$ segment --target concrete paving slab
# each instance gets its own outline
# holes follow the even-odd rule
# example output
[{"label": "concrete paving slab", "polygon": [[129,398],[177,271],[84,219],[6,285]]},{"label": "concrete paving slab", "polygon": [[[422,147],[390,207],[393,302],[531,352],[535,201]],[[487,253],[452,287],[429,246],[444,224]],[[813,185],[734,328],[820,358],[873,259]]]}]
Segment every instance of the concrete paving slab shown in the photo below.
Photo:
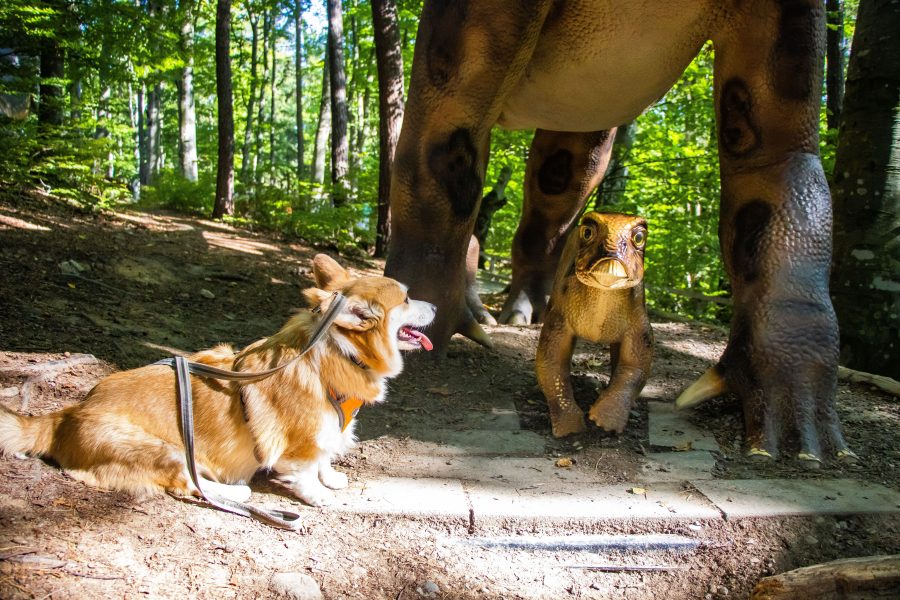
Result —
[{"label": "concrete paving slab", "polygon": [[514,406],[503,406],[499,407],[494,407],[489,411],[468,411],[462,414],[458,415],[457,423],[460,429],[474,429],[498,431],[516,431],[521,429],[518,413]]},{"label": "concrete paving slab", "polygon": [[384,514],[410,516],[437,516],[468,519],[468,504],[461,481],[449,479],[425,478],[377,477],[354,483],[349,489],[337,492],[339,502],[334,508],[339,511],[369,514]]},{"label": "concrete paving slab", "polygon": [[514,488],[538,485],[577,484],[588,486],[596,485],[598,480],[580,471],[557,467],[553,458],[517,458],[482,456],[455,456],[407,455],[398,457],[392,456],[388,462],[377,465],[388,476],[419,478],[426,477],[456,479],[468,482],[477,482],[507,485]]},{"label": "concrete paving slab", "polygon": [[543,436],[529,431],[504,431],[473,429],[415,429],[403,432],[404,435],[414,439],[435,444],[434,451],[438,456],[471,455],[543,456],[546,441]]},{"label": "concrete paving slab", "polygon": [[644,482],[673,482],[712,479],[717,460],[710,451],[696,451],[648,453],[646,462],[642,465],[643,469],[637,480]]},{"label": "concrete paving slab", "polygon": [[820,480],[702,480],[692,481],[693,485],[705,495],[729,518],[790,516],[795,515],[900,513],[900,493],[880,485],[846,479]]},{"label": "concrete paving slab", "polygon": [[682,413],[676,412],[674,403],[648,402],[648,418],[649,442],[651,446],[712,451],[719,451],[719,447],[711,433],[695,426],[685,419]]},{"label": "concrete paving slab", "polygon": [[684,491],[680,484],[661,484],[643,488],[637,484],[621,484],[589,487],[582,484],[565,484],[517,487],[501,484],[478,483],[465,485],[474,511],[476,521],[481,518],[574,520],[583,521],[650,519],[721,519],[721,513],[701,494]]}]

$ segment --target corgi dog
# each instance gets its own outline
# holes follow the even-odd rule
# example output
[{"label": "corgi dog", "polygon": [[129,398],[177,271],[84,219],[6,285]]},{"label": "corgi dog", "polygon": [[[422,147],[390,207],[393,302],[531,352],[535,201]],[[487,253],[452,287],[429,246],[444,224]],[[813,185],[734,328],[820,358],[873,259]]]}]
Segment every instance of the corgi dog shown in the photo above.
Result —
[{"label": "corgi dog", "polygon": [[[353,447],[355,421],[343,406],[346,399],[354,406],[375,404],[384,401],[387,379],[397,376],[403,368],[402,350],[431,349],[432,343],[420,329],[429,326],[435,315],[435,305],[408,298],[407,287],[387,277],[353,277],[329,256],[320,253],[312,260],[316,286],[302,292],[313,310],[296,314],[277,333],[236,352],[224,344],[192,355],[188,360],[227,370],[257,373],[296,359],[337,290],[348,300],[322,339],[301,357],[268,378],[243,384],[192,375],[195,428],[195,458],[203,489],[241,503],[250,496],[249,480],[259,470],[272,470],[277,480],[310,506],[326,505],[334,499],[332,490],[347,487],[348,477],[332,468],[331,460]],[[163,491],[183,496],[200,494],[189,478],[180,428],[175,373],[170,366],[151,365],[111,375],[97,383],[82,403],[48,414],[32,417],[20,415],[0,406],[0,452],[48,457],[75,478],[95,486],[145,495]]]}]

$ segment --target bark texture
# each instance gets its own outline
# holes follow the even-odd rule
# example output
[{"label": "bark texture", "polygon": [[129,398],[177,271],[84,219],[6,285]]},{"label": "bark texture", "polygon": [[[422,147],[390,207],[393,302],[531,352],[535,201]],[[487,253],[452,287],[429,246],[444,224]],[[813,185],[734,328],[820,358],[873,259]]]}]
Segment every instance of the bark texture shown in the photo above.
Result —
[{"label": "bark texture", "polygon": [[340,206],[347,202],[349,195],[349,183],[348,179],[349,167],[348,110],[347,101],[346,78],[343,55],[343,24],[341,0],[327,0],[328,26],[328,44],[331,86],[331,165],[332,199],[334,206]]},{"label": "bark texture", "polygon": [[179,89],[180,138],[180,163],[182,176],[189,181],[197,181],[198,176],[197,153],[196,120],[193,86],[194,43],[193,4],[192,0],[187,0],[182,7],[181,47],[184,63],[181,73]]},{"label": "bark texture", "polygon": [[826,0],[827,17],[826,76],[826,105],[828,110],[827,121],[829,129],[837,129],[840,123],[844,92],[843,13],[843,3],[839,0]]},{"label": "bark texture", "polygon": [[216,87],[218,107],[218,155],[216,197],[212,217],[217,218],[234,213],[233,195],[234,191],[234,126],[232,92],[232,79],[230,55],[230,24],[231,0],[218,0],[216,15]]},{"label": "bark texture", "polygon": [[377,228],[376,233],[376,256],[382,257],[386,254],[390,233],[390,213],[389,209],[392,167],[396,147],[402,123],[404,110],[403,89],[403,64],[399,33],[397,6],[395,0],[372,0],[374,34],[379,92],[379,175]]},{"label": "bark texture", "polygon": [[884,58],[900,56],[900,3],[889,0],[861,0],[850,59],[834,174],[835,244],[832,295],[841,330],[841,364],[854,369],[900,378],[900,61]]},{"label": "bark texture", "polygon": [[302,72],[303,64],[302,58],[303,54],[302,17],[302,0],[296,0],[294,14],[295,36],[295,88],[296,110],[296,144],[297,158],[296,173],[298,180],[302,180],[305,172],[304,159],[304,131],[303,108],[303,76]]}]

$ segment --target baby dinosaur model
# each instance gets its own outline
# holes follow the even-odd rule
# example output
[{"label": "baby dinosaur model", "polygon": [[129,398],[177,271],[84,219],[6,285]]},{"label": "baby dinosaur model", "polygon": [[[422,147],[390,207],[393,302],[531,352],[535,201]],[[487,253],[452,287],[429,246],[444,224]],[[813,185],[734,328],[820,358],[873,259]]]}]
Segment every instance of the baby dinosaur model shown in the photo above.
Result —
[{"label": "baby dinosaur model", "polygon": [[610,382],[589,411],[589,418],[604,430],[622,432],[626,424],[631,406],[640,393],[650,373],[653,351],[651,326],[646,312],[643,281],[643,257],[647,234],[646,221],[641,217],[623,214],[589,212],[583,217],[577,230],[570,235],[561,257],[537,350],[536,367],[538,382],[549,404],[553,436],[560,437],[585,430],[585,423],[582,412],[575,402],[570,377],[570,364],[576,337],[610,345],[612,369]]}]

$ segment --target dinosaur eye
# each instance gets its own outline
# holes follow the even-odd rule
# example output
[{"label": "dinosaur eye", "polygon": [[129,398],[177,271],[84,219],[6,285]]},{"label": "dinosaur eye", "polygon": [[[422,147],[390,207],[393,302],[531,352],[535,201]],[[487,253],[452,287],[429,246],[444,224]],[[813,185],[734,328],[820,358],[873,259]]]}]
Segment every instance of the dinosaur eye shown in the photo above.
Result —
[{"label": "dinosaur eye", "polygon": [[582,226],[580,229],[580,236],[582,240],[586,242],[592,240],[594,236],[594,229],[589,226]]},{"label": "dinosaur eye", "polygon": [[645,244],[647,235],[646,231],[642,229],[637,229],[632,234],[632,241],[636,247],[640,248]]}]

